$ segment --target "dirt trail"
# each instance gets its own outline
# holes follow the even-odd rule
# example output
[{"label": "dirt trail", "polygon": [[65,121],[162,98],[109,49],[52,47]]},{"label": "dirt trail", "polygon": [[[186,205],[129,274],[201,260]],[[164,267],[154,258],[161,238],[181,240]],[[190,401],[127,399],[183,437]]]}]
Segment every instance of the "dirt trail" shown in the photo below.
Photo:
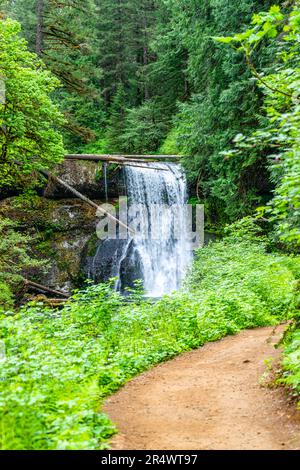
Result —
[{"label": "dirt trail", "polygon": [[279,339],[284,327],[280,327],[274,332],[272,327],[246,331],[234,337],[228,337],[221,341],[208,344],[200,349],[183,355],[171,361],[161,365],[131,381],[119,392],[107,400],[104,410],[118,427],[119,433],[110,444],[113,450],[213,450],[226,449],[258,450],[300,449],[300,412],[296,412],[294,406],[288,404],[285,393],[279,389],[269,389],[260,385],[262,374],[266,371],[265,359],[278,357],[280,352],[273,347]]}]

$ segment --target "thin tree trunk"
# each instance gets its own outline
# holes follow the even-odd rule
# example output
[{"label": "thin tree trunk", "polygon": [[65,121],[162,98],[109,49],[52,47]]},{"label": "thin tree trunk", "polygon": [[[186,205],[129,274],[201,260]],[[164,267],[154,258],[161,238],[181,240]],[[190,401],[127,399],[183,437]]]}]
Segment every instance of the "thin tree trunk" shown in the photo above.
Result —
[{"label": "thin tree trunk", "polygon": [[42,55],[43,49],[43,33],[44,13],[44,0],[37,0],[36,7],[37,24],[36,33],[36,53],[40,56]]},{"label": "thin tree trunk", "polygon": [[147,81],[146,67],[148,64],[148,26],[147,17],[147,13],[145,10],[143,23],[144,29],[144,35],[143,56],[144,76],[144,98],[146,101],[149,100],[150,96],[149,89]]}]

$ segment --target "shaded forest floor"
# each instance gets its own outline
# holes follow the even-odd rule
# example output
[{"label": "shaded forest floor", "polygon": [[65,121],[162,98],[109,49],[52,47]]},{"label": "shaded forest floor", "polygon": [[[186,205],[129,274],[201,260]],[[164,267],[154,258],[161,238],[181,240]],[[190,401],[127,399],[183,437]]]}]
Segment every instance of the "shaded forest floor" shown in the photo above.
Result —
[{"label": "shaded forest floor", "polygon": [[273,347],[279,340],[284,327],[278,327],[275,331],[272,327],[245,331],[234,337],[228,337],[218,342],[208,344],[197,350],[183,355],[167,363],[161,365],[131,381],[119,392],[107,400],[104,410],[118,427],[119,433],[111,443],[112,448],[118,450],[216,450],[223,449],[260,450],[300,449],[300,411],[295,411],[295,404],[289,404],[285,393],[282,389],[262,386],[262,382],[266,381],[266,359],[278,359],[281,351]]}]

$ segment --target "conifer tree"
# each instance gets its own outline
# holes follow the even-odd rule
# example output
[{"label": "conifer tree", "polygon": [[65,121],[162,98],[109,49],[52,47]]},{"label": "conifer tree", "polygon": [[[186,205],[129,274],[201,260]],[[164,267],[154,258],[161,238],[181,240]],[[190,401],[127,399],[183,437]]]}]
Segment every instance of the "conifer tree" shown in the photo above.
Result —
[{"label": "conifer tree", "polygon": [[124,132],[125,128],[126,112],[126,95],[123,84],[119,83],[115,94],[113,98],[110,110],[110,115],[108,129],[108,136],[110,143],[111,148],[113,152],[117,152],[122,150],[122,136]]},{"label": "conifer tree", "polygon": [[[181,152],[191,156],[184,161],[188,176],[202,202],[206,202],[208,215],[212,216],[211,223],[221,219],[228,221],[248,212],[259,202],[270,195],[270,183],[268,169],[263,155],[254,152],[248,160],[226,161],[221,153],[239,132],[255,128],[262,100],[261,93],[249,79],[251,75],[243,55],[233,50],[224,51],[214,40],[212,36],[223,35],[225,31],[234,31],[242,28],[241,20],[245,28],[249,25],[253,13],[265,8],[274,1],[263,0],[256,2],[248,0],[217,0],[198,1],[192,0],[165,0],[169,13],[169,31],[176,38],[178,46],[174,50],[186,51],[186,62],[185,69],[187,84],[187,101],[180,104],[175,123],[178,147]],[[167,63],[164,54],[166,47],[162,46],[156,66]],[[267,62],[271,50],[266,50],[259,60]],[[167,75],[167,67],[159,69]]]},{"label": "conifer tree", "polygon": [[67,118],[66,133],[68,144],[78,145],[92,138],[95,131],[103,124],[103,115],[99,87],[97,87],[101,72],[97,67],[94,58],[96,29],[95,24],[95,7],[94,0],[88,0],[84,2],[77,0],[10,0],[6,9],[7,13],[18,20],[22,21],[23,33],[29,43],[31,50],[37,52],[53,74],[57,76],[63,85],[63,89],[57,96]]}]

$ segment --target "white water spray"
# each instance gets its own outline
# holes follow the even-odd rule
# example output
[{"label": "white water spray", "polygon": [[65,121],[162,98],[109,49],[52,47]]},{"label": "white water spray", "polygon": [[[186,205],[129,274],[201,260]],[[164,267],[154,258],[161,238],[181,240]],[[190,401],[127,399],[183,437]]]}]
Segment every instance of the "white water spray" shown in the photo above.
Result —
[{"label": "white water spray", "polygon": [[[133,241],[135,251],[140,260],[144,284],[147,295],[157,297],[173,292],[179,288],[192,258],[191,243],[188,238],[187,211],[186,207],[187,199],[187,185],[185,175],[181,167],[176,164],[157,164],[147,163],[145,168],[131,166],[125,168],[129,205],[142,205],[145,209],[142,213],[141,222],[151,233],[151,237],[139,237]],[[162,213],[152,209],[160,205],[166,205],[171,209]],[[151,166],[155,167],[159,166],[162,171],[156,170],[150,170]],[[160,236],[156,237],[158,227]],[[125,252],[122,258],[126,258]]]}]

